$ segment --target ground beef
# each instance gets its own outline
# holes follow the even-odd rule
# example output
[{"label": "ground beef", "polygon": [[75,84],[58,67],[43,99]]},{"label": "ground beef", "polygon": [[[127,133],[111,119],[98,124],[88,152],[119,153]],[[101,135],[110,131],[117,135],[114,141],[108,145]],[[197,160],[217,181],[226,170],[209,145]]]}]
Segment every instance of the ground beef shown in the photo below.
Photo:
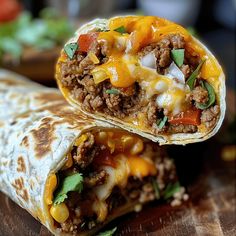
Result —
[{"label": "ground beef", "polygon": [[184,48],[185,44],[185,42],[184,37],[178,34],[171,34],[173,35],[169,35],[169,39],[171,43],[173,48],[175,49],[179,49]]},{"label": "ground beef", "polygon": [[198,103],[204,104],[207,103],[208,99],[208,94],[207,90],[200,86],[198,86],[194,88],[191,92],[190,96],[190,100],[192,100]]},{"label": "ground beef", "polygon": [[157,71],[160,73],[163,73],[164,71],[163,69],[169,66],[172,60],[171,57],[171,50],[174,49],[179,49],[184,48],[185,43],[184,39],[181,35],[177,34],[175,35],[170,35],[165,37],[157,44],[158,46],[155,50],[155,55],[157,59],[156,63],[157,67]]},{"label": "ground beef", "polygon": [[87,92],[84,88],[80,87],[79,88],[77,84],[72,90],[73,91],[71,91],[75,99],[83,103],[84,100],[87,94]]},{"label": "ground beef", "polygon": [[154,100],[152,101],[150,101],[147,108],[147,119],[149,124],[152,125],[152,124],[157,122],[157,115],[158,109]]},{"label": "ground beef", "polygon": [[100,185],[104,184],[108,176],[107,172],[104,170],[99,170],[101,171],[96,171],[89,174],[89,176],[86,176],[84,180],[84,186],[89,188]]},{"label": "ground beef", "polygon": [[[61,62],[62,80],[63,85],[71,89],[73,97],[82,103],[82,107],[88,112],[96,111],[122,119],[131,115],[136,115],[138,110],[145,115],[144,119],[146,124],[150,126],[152,132],[156,134],[165,132],[176,133],[184,132],[185,133],[192,133],[197,131],[197,127],[190,125],[171,125],[167,124],[162,130],[159,130],[156,123],[158,119],[159,109],[153,97],[147,102],[145,91],[141,89],[138,82],[127,88],[114,88],[108,79],[98,84],[95,84],[90,71],[95,67],[88,54],[84,53],[77,53],[76,58],[65,62]],[[184,64],[180,68],[187,79],[196,68],[199,63],[199,56],[190,51],[185,45],[184,37],[179,34],[166,35],[157,43],[153,43],[144,47],[138,54],[140,58],[153,51],[156,57],[157,72],[161,74],[165,74],[167,69],[172,61],[171,54],[171,49],[178,49],[185,48]],[[104,63],[108,60],[109,46],[106,42],[94,42],[89,51],[93,53],[100,59],[100,64]],[[193,101],[204,104],[208,101],[208,93],[204,88],[197,86],[186,99],[189,104],[193,104]],[[115,89],[118,90],[118,94],[110,94],[106,91],[111,89]],[[167,116],[172,112],[165,109],[163,114]],[[205,113],[203,113],[202,120],[206,120]],[[206,124],[210,128],[212,120]],[[79,155],[76,159],[80,159]],[[210,119],[208,114],[207,117]]]},{"label": "ground beef", "polygon": [[170,124],[170,126],[168,128],[168,132],[171,133],[195,133],[197,130],[197,126],[193,125],[176,124],[175,125]]},{"label": "ground beef", "polygon": [[92,77],[88,75],[86,75],[82,80],[78,80],[78,83],[82,85],[89,94],[95,95],[99,94],[102,89],[103,88],[99,85],[95,85],[94,81]]},{"label": "ground beef", "polygon": [[155,55],[157,60],[156,59],[157,72],[162,74],[166,71],[164,69],[168,67],[170,64],[172,60],[171,57],[171,50],[173,49],[177,49],[184,48],[185,44],[184,38],[181,35],[177,34],[172,34],[174,35],[169,35],[164,37],[160,42],[153,44],[147,46],[142,49],[140,53],[139,51],[139,57],[142,57],[153,51]]},{"label": "ground beef", "polygon": [[79,167],[83,169],[84,168],[90,164],[99,150],[99,147],[94,145],[95,140],[94,139],[94,135],[93,135],[90,133],[85,134],[89,137],[87,139],[85,142],[81,142],[78,146],[73,148],[72,152],[72,156],[75,162],[76,163],[77,163]]},{"label": "ground beef", "polygon": [[119,106],[121,101],[121,96],[118,94],[107,94],[106,91],[103,91],[103,96],[105,100],[105,102],[107,106],[107,108],[111,110],[111,111],[114,110],[119,110]]},{"label": "ground beef", "polygon": [[214,105],[216,106],[213,106],[207,109],[202,111],[201,120],[201,121],[207,128],[211,128],[215,126],[218,116],[220,112],[220,107],[218,105]]},{"label": "ground beef", "polygon": [[185,51],[184,65],[185,64],[191,65],[190,66],[192,70],[193,71],[194,71],[200,62],[200,59],[198,55],[194,55],[192,54],[186,50]]},{"label": "ground beef", "polygon": [[[134,207],[137,211],[141,209],[141,204],[155,199],[156,198],[158,199],[163,196],[167,184],[174,183],[176,182],[176,171],[172,160],[166,157],[166,153],[158,148],[158,146],[150,143],[145,145],[144,153],[153,152],[148,155],[153,162],[157,169],[157,173],[153,176],[148,176],[141,179],[130,176],[125,188],[122,188],[116,185],[112,190],[111,195],[106,200],[106,204],[108,208],[108,214],[112,213],[116,208],[117,211],[121,207],[130,202],[135,202],[138,204]],[[60,224],[55,221],[55,225],[64,233],[72,233],[73,235],[77,235],[102,223],[96,220],[97,216],[93,208],[93,205],[96,197],[93,192],[88,189],[104,183],[109,175],[105,170],[93,169],[95,165],[91,164],[91,166],[87,166],[85,170],[83,168],[82,173],[84,177],[83,185],[85,189],[80,193],[72,191],[68,193],[68,197],[65,201],[70,213],[69,217],[65,222]],[[82,150],[86,147],[94,146],[92,139],[93,134],[88,133],[89,138],[84,146],[80,145],[80,149]],[[155,180],[158,187],[158,196],[155,191],[153,185]]]},{"label": "ground beef", "polygon": [[181,69],[182,73],[184,74],[185,78],[188,78],[189,77],[191,73],[191,69],[189,65],[187,65],[183,64],[180,69]]}]

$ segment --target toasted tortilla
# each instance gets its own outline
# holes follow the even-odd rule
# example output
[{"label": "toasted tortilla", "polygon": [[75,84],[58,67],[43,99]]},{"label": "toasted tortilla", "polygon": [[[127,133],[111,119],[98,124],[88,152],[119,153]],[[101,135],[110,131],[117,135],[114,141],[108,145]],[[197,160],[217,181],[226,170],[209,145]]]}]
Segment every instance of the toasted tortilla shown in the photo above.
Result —
[{"label": "toasted tortilla", "polygon": [[[49,213],[49,209],[45,202],[44,198],[46,181],[51,174],[55,173],[63,167],[66,162],[66,154],[75,140],[80,134],[90,130],[107,127],[111,127],[109,124],[95,120],[77,112],[63,99],[58,90],[44,87],[29,81],[23,77],[5,70],[0,70],[0,190],[7,195],[15,202],[46,226],[54,235],[71,235],[63,233],[57,229],[53,223],[53,219]],[[124,205],[108,216],[107,220],[93,229],[83,233],[80,235],[92,235],[111,220],[133,210],[137,202],[133,201]]]},{"label": "toasted tortilla", "polygon": [[[199,128],[196,133],[187,133],[165,134],[158,134],[156,135],[152,134],[150,130],[142,128],[137,127],[121,119],[116,118],[116,117],[99,112],[98,111],[91,113],[83,109],[81,103],[74,98],[66,87],[62,85],[61,80],[61,72],[59,67],[57,64],[56,71],[56,79],[59,87],[62,93],[66,100],[78,110],[93,118],[103,120],[101,121],[109,122],[114,125],[118,126],[130,132],[138,134],[155,142],[157,142],[161,145],[170,144],[186,145],[185,144],[200,142],[204,141],[210,138],[215,135],[220,128],[222,124],[225,114],[226,105],[225,100],[226,91],[225,84],[225,76],[222,69],[220,65],[210,50],[197,39],[191,36],[196,44],[201,46],[205,50],[207,57],[215,59],[216,65],[221,74],[215,79],[210,79],[212,85],[215,91],[216,95],[216,99],[220,107],[220,114],[217,121],[215,126],[208,130],[204,127]],[[80,27],[76,32],[73,38],[70,39],[66,44],[70,43],[77,42],[80,35],[85,34],[92,31],[100,30],[104,30],[108,29],[109,22],[114,18],[108,19],[96,19]],[[59,62],[61,59],[59,57]]]}]

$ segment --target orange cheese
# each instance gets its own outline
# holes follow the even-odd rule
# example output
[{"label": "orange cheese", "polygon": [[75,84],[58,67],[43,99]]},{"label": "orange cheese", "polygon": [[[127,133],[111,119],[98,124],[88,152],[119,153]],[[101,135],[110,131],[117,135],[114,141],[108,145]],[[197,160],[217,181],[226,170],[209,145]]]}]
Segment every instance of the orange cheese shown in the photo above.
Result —
[{"label": "orange cheese", "polygon": [[[140,66],[137,52],[143,47],[152,43],[157,42],[163,37],[168,34],[181,34],[186,40],[190,40],[190,35],[184,28],[169,21],[161,18],[150,16],[143,17],[143,16],[132,16],[128,17],[119,17],[111,19],[109,23],[109,32],[100,32],[97,40],[106,44],[107,50],[108,61],[101,65],[96,66],[91,73],[93,74],[95,83],[99,83],[109,78],[111,83],[115,87],[121,87],[123,88],[131,86],[135,81],[139,81],[143,79],[149,79],[140,72],[144,69]],[[126,33],[122,34],[114,30],[122,26],[125,26]]]},{"label": "orange cheese", "polygon": [[150,175],[155,175],[157,171],[155,167],[152,163],[148,161],[143,158],[136,156],[130,156],[128,159],[128,163],[130,170],[130,175],[133,176],[140,177],[144,177]]},{"label": "orange cheese", "polygon": [[47,180],[45,190],[45,196],[44,194],[46,204],[50,205],[51,203],[52,205],[53,193],[56,188],[57,184],[57,178],[55,174],[52,174]]},{"label": "orange cheese", "polygon": [[204,57],[206,54],[205,50],[199,45],[191,39],[192,40],[189,40],[186,44],[186,49],[191,55],[196,56]]},{"label": "orange cheese", "polygon": [[97,67],[91,72],[94,73],[101,71],[104,71],[105,73],[110,79],[111,84],[116,87],[128,87],[132,85],[135,81],[135,79],[130,72],[127,66],[120,53],[114,53],[114,54],[110,56],[108,62]]},{"label": "orange cheese", "polygon": [[132,31],[132,29],[133,24],[139,19],[144,17],[136,16],[128,16],[126,17],[120,17],[112,18],[109,23],[109,29],[112,30],[113,30],[121,26],[123,26],[127,29],[128,33],[131,29]]},{"label": "orange cheese", "polygon": [[201,77],[205,79],[211,78],[213,77],[215,78],[219,76],[221,72],[221,70],[217,64],[216,60],[212,57],[209,57],[205,62],[202,67],[201,72]]}]

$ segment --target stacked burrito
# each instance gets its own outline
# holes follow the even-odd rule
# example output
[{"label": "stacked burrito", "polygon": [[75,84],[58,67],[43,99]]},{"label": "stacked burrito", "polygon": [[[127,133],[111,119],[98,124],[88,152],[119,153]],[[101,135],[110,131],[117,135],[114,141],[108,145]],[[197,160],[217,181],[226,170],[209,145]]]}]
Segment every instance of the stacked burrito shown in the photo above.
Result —
[{"label": "stacked burrito", "polygon": [[[0,186],[2,191],[46,226],[55,235],[93,235],[112,219],[131,211],[140,209],[144,203],[160,198],[172,199],[176,192],[181,190],[178,181],[174,164],[160,144],[184,144],[202,141],[212,137],[221,126],[225,111],[225,83],[222,68],[209,50],[182,27],[172,22],[157,17],[145,16],[125,16],[108,19],[97,19],[79,28],[74,37],[68,41],[62,50],[56,68],[56,79],[63,96],[55,89],[47,88],[29,81],[21,76],[0,69]],[[70,105],[64,100],[63,95]]]},{"label": "stacked burrito", "polygon": [[107,223],[113,219],[128,212],[135,210],[139,211],[144,203],[160,198],[171,199],[174,193],[181,190],[179,185],[173,160],[169,158],[165,150],[149,140],[137,135],[113,126],[108,123],[91,118],[77,111],[67,103],[57,90],[44,87],[15,74],[0,69],[0,187],[3,192],[47,227],[55,235],[92,235]]}]

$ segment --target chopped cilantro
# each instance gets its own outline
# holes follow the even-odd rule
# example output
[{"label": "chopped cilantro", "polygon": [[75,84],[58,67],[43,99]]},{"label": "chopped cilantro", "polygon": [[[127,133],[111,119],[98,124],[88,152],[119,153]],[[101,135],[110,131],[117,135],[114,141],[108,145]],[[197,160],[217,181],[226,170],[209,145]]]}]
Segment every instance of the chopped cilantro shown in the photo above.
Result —
[{"label": "chopped cilantro", "polygon": [[183,65],[184,59],[184,54],[185,50],[183,49],[175,49],[171,50],[171,56],[173,60],[179,68],[180,67]]},{"label": "chopped cilantro", "polygon": [[115,29],[113,30],[122,34],[126,33],[126,30],[124,26],[121,26]]},{"label": "chopped cilantro", "polygon": [[215,100],[215,93],[213,87],[206,81],[200,81],[201,86],[205,89],[207,90],[208,94],[208,99],[207,103],[204,104],[196,103],[196,107],[203,110],[203,109],[207,109],[209,107],[213,104],[214,104]]},{"label": "chopped cilantro", "polygon": [[174,194],[180,190],[180,185],[178,181],[177,182],[173,184],[169,183],[166,188],[163,194],[164,199],[166,200],[172,197],[173,197]]},{"label": "chopped cilantro", "polygon": [[166,116],[164,116],[163,119],[157,121],[158,128],[161,129],[164,127],[168,119],[168,117]]},{"label": "chopped cilantro", "polygon": [[79,173],[77,173],[66,177],[63,179],[61,184],[56,192],[53,203],[56,205],[57,204],[59,204],[65,201],[65,200],[68,196],[67,197],[68,192],[75,191],[81,192],[83,188],[83,178],[81,174]]},{"label": "chopped cilantro", "polygon": [[68,43],[70,44],[66,44],[64,48],[65,51],[67,55],[70,59],[73,59],[75,53],[78,47],[78,44],[76,43]]},{"label": "chopped cilantro", "polygon": [[192,91],[194,88],[196,79],[199,73],[202,66],[205,61],[206,60],[202,60],[195,70],[189,77],[186,83],[187,83],[187,84],[190,88]]},{"label": "chopped cilantro", "polygon": [[119,90],[115,89],[109,89],[105,91],[107,92],[105,93],[110,94],[119,94]]}]

